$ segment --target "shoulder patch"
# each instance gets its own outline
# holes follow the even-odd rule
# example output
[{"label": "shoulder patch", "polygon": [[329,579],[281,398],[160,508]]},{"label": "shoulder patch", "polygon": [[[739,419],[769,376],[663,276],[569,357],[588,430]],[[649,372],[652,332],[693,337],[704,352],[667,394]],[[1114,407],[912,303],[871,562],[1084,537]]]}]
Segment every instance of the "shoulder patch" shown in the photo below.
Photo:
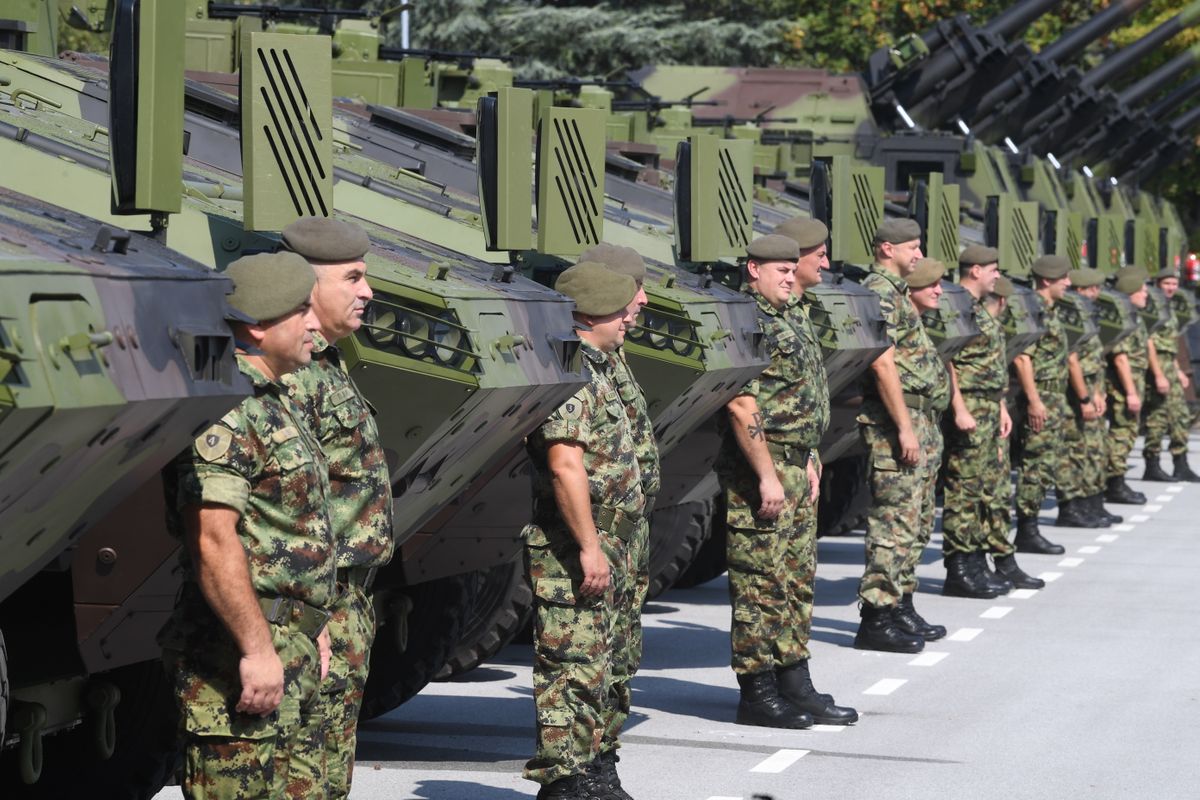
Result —
[{"label": "shoulder patch", "polygon": [[577,420],[582,418],[582,405],[580,401],[573,397],[565,402],[562,407],[562,418],[569,420]]},{"label": "shoulder patch", "polygon": [[199,455],[207,461],[211,462],[223,456],[228,451],[233,439],[233,432],[225,426],[220,424],[213,424],[195,440],[195,447]]}]

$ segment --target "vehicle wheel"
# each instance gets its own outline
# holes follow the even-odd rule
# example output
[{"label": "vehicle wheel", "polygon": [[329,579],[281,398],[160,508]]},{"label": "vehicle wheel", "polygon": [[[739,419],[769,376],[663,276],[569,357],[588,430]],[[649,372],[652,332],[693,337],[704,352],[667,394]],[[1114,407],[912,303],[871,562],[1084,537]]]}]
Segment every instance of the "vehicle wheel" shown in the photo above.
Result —
[{"label": "vehicle wheel", "polygon": [[464,622],[473,603],[473,588],[469,574],[450,576],[407,587],[379,588],[374,592],[379,626],[371,654],[370,671],[365,689],[360,719],[365,720],[385,714],[410,699],[426,686],[446,663],[460,637]]},{"label": "vehicle wheel", "polygon": [[820,501],[818,509],[818,536],[843,534],[859,526],[863,521],[870,504],[870,491],[867,482],[868,461],[864,454],[839,459],[825,466],[822,474]]},{"label": "vehicle wheel", "polygon": [[726,545],[727,539],[725,521],[725,509],[723,493],[718,493],[712,499],[712,508],[707,533],[696,555],[686,570],[676,581],[674,585],[678,588],[691,588],[709,582],[724,573],[727,569],[726,554]]},{"label": "vehicle wheel", "polygon": [[526,576],[523,557],[518,557],[508,562],[466,576],[474,585],[474,601],[464,620],[460,639],[454,646],[447,662],[435,676],[434,680],[443,681],[474,669],[507,645],[528,622],[532,607],[532,592]]},{"label": "vehicle wheel", "polygon": [[687,572],[708,536],[713,514],[713,499],[690,502],[655,510],[651,522],[649,567],[650,579],[648,598],[653,599],[678,583],[680,577]]}]

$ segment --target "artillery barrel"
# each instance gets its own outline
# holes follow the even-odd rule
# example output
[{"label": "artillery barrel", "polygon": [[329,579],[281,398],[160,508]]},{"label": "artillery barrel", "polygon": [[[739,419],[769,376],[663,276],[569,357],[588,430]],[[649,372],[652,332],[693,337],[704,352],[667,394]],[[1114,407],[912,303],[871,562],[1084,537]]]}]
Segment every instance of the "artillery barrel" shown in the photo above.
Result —
[{"label": "artillery barrel", "polygon": [[1105,60],[1095,68],[1086,73],[1081,82],[1081,86],[1085,88],[1099,87],[1119,76],[1179,33],[1200,21],[1200,1],[1196,1],[1146,35]]},{"label": "artillery barrel", "polygon": [[1149,106],[1146,113],[1153,119],[1160,119],[1173,112],[1190,99],[1200,92],[1200,75],[1196,75],[1187,82],[1175,89],[1170,93]]},{"label": "artillery barrel", "polygon": [[1028,0],[1015,6],[990,20],[982,29],[986,32],[994,34],[1005,39],[1010,40],[1022,32],[1031,23],[1055,6],[1060,4],[1061,0]]},{"label": "artillery barrel", "polygon": [[1173,80],[1193,65],[1200,62],[1200,43],[1179,54],[1157,70],[1121,92],[1118,97],[1119,101],[1127,106],[1136,104]]}]

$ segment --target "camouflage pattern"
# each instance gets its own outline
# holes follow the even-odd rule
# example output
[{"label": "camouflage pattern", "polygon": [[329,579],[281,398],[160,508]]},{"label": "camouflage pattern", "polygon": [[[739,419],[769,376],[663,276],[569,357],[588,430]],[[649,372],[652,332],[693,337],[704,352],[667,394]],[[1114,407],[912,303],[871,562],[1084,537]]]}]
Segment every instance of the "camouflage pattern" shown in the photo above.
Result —
[{"label": "camouflage pattern", "polygon": [[1152,335],[1160,366],[1169,384],[1169,389],[1166,395],[1159,393],[1150,374],[1146,379],[1147,391],[1143,413],[1145,424],[1145,437],[1144,456],[1148,459],[1157,459],[1161,451],[1162,438],[1169,437],[1169,451],[1173,456],[1187,454],[1190,414],[1187,407],[1183,386],[1178,374],[1177,356],[1179,347],[1179,323],[1175,315],[1170,314],[1167,323]]},{"label": "camouflage pattern", "polygon": [[633,519],[642,519],[645,503],[632,426],[615,381],[613,363],[606,354],[585,342],[582,346],[583,359],[592,372],[590,382],[554,412],[527,440],[527,449],[533,468],[534,521],[524,529],[526,565],[533,593],[535,654],[533,684],[536,715],[536,754],[525,765],[524,777],[545,784],[583,771],[599,753],[607,724],[615,718],[611,688],[614,653],[628,650],[628,640],[613,642],[618,630],[628,637],[629,623],[623,620],[635,611],[626,605],[631,599],[628,544],[609,531],[600,531],[601,544],[610,562],[612,583],[603,595],[590,597],[579,594],[582,573],[575,541],[558,512],[547,462],[549,446],[561,442],[581,445],[593,512],[605,507]]},{"label": "camouflage pattern", "polygon": [[[329,465],[330,501],[328,510],[337,546],[336,560],[338,568],[385,566],[393,552],[391,480],[371,407],[345,371],[339,349],[314,332],[313,358],[309,365],[281,379],[291,399],[318,440]],[[369,668],[369,653],[375,634],[374,611],[361,586],[343,584],[333,607],[329,628],[332,650],[328,679],[322,689],[329,725],[327,737],[330,797],[341,798],[349,795],[354,758],[357,722]]]},{"label": "camouflage pattern", "polygon": [[758,305],[759,322],[772,364],[742,389],[742,394],[755,398],[761,419],[761,426],[785,494],[784,509],[771,521],[756,515],[760,506],[759,479],[746,460],[724,413],[718,416],[722,442],[717,468],[726,504],[727,554],[731,608],[731,667],[738,674],[756,674],[807,659],[816,566],[816,506],[811,500],[807,469],[829,421],[829,399],[821,348],[800,300],[793,295],[783,309],[775,309],[762,296],[746,288]]},{"label": "camouflage pattern", "polygon": [[[865,398],[858,419],[863,442],[869,453],[868,481],[872,492],[872,506],[867,516],[865,568],[859,589],[860,601],[875,607],[894,606],[900,602],[906,581],[915,586],[915,577],[906,575],[917,562],[932,532],[932,491],[941,461],[941,432],[929,430],[948,403],[950,387],[948,370],[935,348],[909,298],[906,281],[876,264],[861,284],[879,294],[881,309],[893,347],[902,390],[910,401],[909,412],[920,449],[919,463],[912,466],[901,463],[897,428],[880,399],[874,381],[869,372],[864,387]],[[924,408],[911,407],[918,401]]]},{"label": "camouflage pattern", "polygon": [[935,526],[936,488],[939,473],[943,458],[944,440],[942,429],[942,418],[944,410],[935,408],[918,414],[925,417],[923,428],[924,437],[920,441],[925,461],[922,501],[916,537],[910,546],[901,566],[899,583],[901,594],[913,594],[919,586],[915,570],[930,539]]},{"label": "camouflage pattern", "polygon": [[1046,410],[1046,421],[1041,431],[1034,431],[1026,415],[1019,430],[1023,445],[1022,461],[1018,469],[1016,496],[1016,508],[1019,514],[1036,518],[1048,490],[1054,487],[1064,454],[1061,440],[1063,428],[1069,418],[1066,397],[1068,369],[1068,349],[1067,334],[1057,311],[1057,306],[1048,304],[1039,294],[1035,298],[1043,308],[1046,333],[1023,352],[1031,358],[1038,395]]},{"label": "camouflage pattern", "polygon": [[943,554],[972,552],[984,546],[997,485],[1008,480],[1007,473],[1001,475],[998,444],[1009,444],[999,439],[1000,403],[1008,382],[1005,334],[1000,323],[988,313],[983,303],[976,300],[974,307],[981,334],[953,357],[953,362],[963,402],[978,426],[971,432],[962,432],[954,426],[952,418],[947,418],[946,457],[943,493]]},{"label": "camouflage pattern", "polygon": [[[238,534],[245,549],[253,587],[261,597],[290,597],[320,608],[327,608],[335,595],[334,540],[326,509],[330,496],[327,464],[317,442],[282,389],[239,354],[238,367],[252,382],[255,393],[204,432],[176,462],[167,480],[169,525],[175,535],[182,536],[180,510],[205,503],[224,505],[239,512]],[[184,792],[187,797],[311,797],[325,794],[324,716],[318,693],[319,665],[315,643],[290,625],[272,625],[273,638],[285,670],[285,696],[279,709],[266,717],[233,712],[241,690],[238,670],[239,652],[228,631],[204,601],[197,582],[188,547],[180,550],[184,584],[175,612],[158,637],[181,709],[185,748]]]},{"label": "camouflage pattern", "polygon": [[[1062,435],[1062,462],[1059,469],[1056,493],[1060,501],[1089,497],[1104,490],[1105,438],[1106,428],[1103,419],[1084,420],[1081,405],[1072,388],[1068,387],[1065,395],[1069,411]],[[1081,371],[1090,394],[1094,395],[1103,383],[1103,345],[1097,335],[1084,341],[1077,350]]]},{"label": "camouflage pattern", "polygon": [[1109,425],[1109,433],[1106,444],[1107,463],[1105,469],[1106,478],[1124,476],[1128,466],[1127,461],[1138,434],[1139,424],[1139,414],[1131,413],[1128,407],[1124,390],[1117,376],[1112,360],[1117,354],[1127,355],[1136,390],[1145,402],[1145,374],[1148,367],[1148,337],[1144,325],[1134,325],[1134,331],[1115,345],[1110,353],[1107,371],[1108,400],[1107,417]]},{"label": "camouflage pattern", "polygon": [[984,551],[997,556],[1007,556],[1015,553],[1015,547],[1009,538],[1012,526],[1012,514],[1014,489],[1012,476],[1011,453],[1012,439],[1011,434],[1009,439],[1000,440],[997,448],[1000,480],[995,483],[990,498],[986,527],[980,531]]}]

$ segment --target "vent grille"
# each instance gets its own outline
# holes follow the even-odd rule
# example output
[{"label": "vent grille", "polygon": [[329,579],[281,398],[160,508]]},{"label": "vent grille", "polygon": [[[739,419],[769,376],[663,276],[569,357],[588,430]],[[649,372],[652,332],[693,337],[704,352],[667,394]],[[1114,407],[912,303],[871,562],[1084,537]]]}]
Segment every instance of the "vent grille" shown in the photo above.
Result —
[{"label": "vent grille", "polygon": [[874,235],[882,220],[877,199],[874,195],[869,177],[865,174],[856,171],[852,177],[853,224],[862,248],[865,252],[871,252]]},{"label": "vent grille", "polygon": [[727,247],[736,250],[744,250],[749,244],[752,225],[750,214],[751,200],[745,188],[753,181],[750,175],[740,175],[732,154],[728,147],[722,147],[719,152],[718,178],[719,182],[718,197],[718,214]]},{"label": "vent grille", "polygon": [[600,235],[598,231],[600,211],[595,195],[600,192],[600,184],[588,158],[578,120],[574,119],[553,119],[551,152],[557,169],[553,179],[557,198],[564,211],[574,239],[583,246],[591,246],[599,242]]},{"label": "vent grille", "polygon": [[1033,220],[1030,219],[1030,210],[1027,204],[1020,204],[1015,208],[1012,217],[1012,242],[1017,260],[1022,269],[1027,271],[1037,255],[1036,220],[1036,205],[1032,208]]},{"label": "vent grille", "polygon": [[256,55],[266,83],[259,87],[260,97],[271,121],[262,125],[262,132],[270,148],[297,215],[326,216],[329,210],[320,190],[320,182],[326,179],[327,173],[317,148],[326,137],[308,100],[290,51],[278,48],[258,48]]},{"label": "vent grille", "polygon": [[538,166],[538,250],[543,253],[564,256],[577,255],[599,242],[603,235],[605,131],[605,112],[599,109],[550,108],[544,113],[539,131]]},{"label": "vent grille", "polygon": [[959,253],[958,199],[957,194],[948,191],[949,187],[945,187],[940,194],[937,211],[941,234],[939,238],[940,249],[935,257],[949,265],[957,262]]}]

